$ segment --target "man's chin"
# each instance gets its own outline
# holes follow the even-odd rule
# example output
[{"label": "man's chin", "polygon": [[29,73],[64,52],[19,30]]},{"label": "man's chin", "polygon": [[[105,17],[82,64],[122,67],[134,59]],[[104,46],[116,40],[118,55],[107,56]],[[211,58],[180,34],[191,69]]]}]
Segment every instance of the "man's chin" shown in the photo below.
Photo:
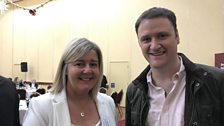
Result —
[{"label": "man's chin", "polygon": [[151,68],[158,69],[160,69],[164,67],[164,64],[162,63],[156,62],[158,63],[150,63]]}]

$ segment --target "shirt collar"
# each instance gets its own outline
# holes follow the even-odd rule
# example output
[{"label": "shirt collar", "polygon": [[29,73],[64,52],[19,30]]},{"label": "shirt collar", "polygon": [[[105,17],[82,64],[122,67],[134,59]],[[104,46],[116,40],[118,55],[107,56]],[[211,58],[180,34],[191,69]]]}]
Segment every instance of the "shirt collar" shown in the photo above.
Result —
[{"label": "shirt collar", "polygon": [[[178,79],[183,76],[184,76],[185,71],[185,67],[183,63],[182,57],[180,56],[179,55],[180,63],[180,67],[178,72],[173,75],[172,79],[174,80],[175,78]],[[147,80],[147,83],[153,86],[154,86],[152,83],[152,75],[151,77],[152,73],[152,70],[150,69],[146,76]]]}]

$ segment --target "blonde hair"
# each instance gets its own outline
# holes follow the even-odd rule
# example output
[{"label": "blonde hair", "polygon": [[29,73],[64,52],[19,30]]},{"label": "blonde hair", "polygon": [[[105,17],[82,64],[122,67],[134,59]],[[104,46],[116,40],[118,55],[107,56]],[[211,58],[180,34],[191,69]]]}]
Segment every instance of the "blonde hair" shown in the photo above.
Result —
[{"label": "blonde hair", "polygon": [[61,92],[65,87],[66,89],[67,78],[66,74],[68,66],[67,62],[68,63],[74,61],[75,61],[83,56],[90,51],[93,50],[97,53],[99,64],[99,68],[100,76],[98,79],[97,83],[89,93],[91,97],[96,98],[97,93],[99,90],[100,85],[101,83],[103,72],[103,62],[102,53],[98,45],[93,42],[92,42],[85,38],[77,38],[79,39],[74,39],[68,44],[63,53],[59,62],[59,63],[54,81],[51,93],[53,94],[57,94]]}]

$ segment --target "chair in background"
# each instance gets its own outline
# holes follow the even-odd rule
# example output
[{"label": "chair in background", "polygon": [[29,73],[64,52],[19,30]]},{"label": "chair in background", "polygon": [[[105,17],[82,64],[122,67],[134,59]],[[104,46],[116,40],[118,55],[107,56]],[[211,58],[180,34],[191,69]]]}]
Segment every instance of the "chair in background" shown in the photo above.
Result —
[{"label": "chair in background", "polygon": [[30,99],[34,98],[32,97],[37,97],[41,95],[40,93],[36,92],[35,92],[30,95]]},{"label": "chair in background", "polygon": [[118,94],[116,91],[112,93],[111,97],[113,98],[115,104],[120,116],[122,116],[123,112],[122,112],[120,104],[123,96],[123,91],[121,88],[121,90]]},{"label": "chair in background", "polygon": [[52,87],[52,85],[48,85],[47,88],[47,90],[50,90]]},{"label": "chair in background", "polygon": [[52,85],[48,85],[47,88],[46,93],[49,93],[51,91],[52,87]]},{"label": "chair in background", "polygon": [[27,103],[27,108],[29,106],[29,102],[33,97],[37,97],[41,95],[41,94],[37,92],[33,92],[30,96],[28,100],[26,101]]},{"label": "chair in background", "polygon": [[107,89],[103,87],[101,87],[99,91],[101,93],[107,94]]},{"label": "chair in background", "polygon": [[24,89],[17,89],[17,90],[20,100],[26,100],[26,90]]},{"label": "chair in background", "polygon": [[116,91],[112,93],[111,97],[113,98],[115,104],[116,106],[116,101],[118,93]]},{"label": "chair in background", "polygon": [[46,90],[44,88],[40,88],[35,91],[42,95],[43,94],[47,93],[46,92]]},{"label": "chair in background", "polygon": [[122,112],[120,104],[123,97],[123,89],[121,89],[119,93],[117,95],[116,101],[116,105],[118,109],[120,116],[122,116],[123,112]]}]

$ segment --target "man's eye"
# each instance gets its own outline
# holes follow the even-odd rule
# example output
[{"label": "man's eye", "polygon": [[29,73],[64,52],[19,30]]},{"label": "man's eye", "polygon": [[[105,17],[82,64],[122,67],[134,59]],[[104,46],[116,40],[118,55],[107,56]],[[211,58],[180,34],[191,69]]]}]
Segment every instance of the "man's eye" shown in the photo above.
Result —
[{"label": "man's eye", "polygon": [[142,44],[143,43],[146,43],[151,42],[151,38],[149,37],[145,37],[141,39]]},{"label": "man's eye", "polygon": [[168,34],[160,34],[156,37],[158,37],[158,39],[162,40],[166,38],[167,36],[168,38]]}]

